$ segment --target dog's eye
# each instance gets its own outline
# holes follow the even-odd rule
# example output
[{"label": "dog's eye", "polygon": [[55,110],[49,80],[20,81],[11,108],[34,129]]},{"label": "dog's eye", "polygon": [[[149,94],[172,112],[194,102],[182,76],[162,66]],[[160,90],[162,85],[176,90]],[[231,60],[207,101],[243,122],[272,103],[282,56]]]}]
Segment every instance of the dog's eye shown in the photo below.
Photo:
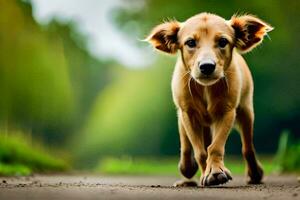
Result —
[{"label": "dog's eye", "polygon": [[186,41],[185,44],[186,45],[191,48],[197,47],[196,46],[196,41],[194,39],[190,39]]},{"label": "dog's eye", "polygon": [[218,46],[221,48],[225,48],[228,43],[229,43],[227,39],[225,38],[220,38],[218,42]]}]

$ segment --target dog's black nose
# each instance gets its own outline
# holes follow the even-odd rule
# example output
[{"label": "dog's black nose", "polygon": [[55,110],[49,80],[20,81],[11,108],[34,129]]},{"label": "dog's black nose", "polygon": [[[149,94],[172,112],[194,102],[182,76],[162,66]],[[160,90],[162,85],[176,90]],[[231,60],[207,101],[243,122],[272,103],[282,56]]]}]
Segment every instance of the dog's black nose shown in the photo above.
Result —
[{"label": "dog's black nose", "polygon": [[208,62],[199,63],[199,67],[201,72],[202,73],[206,75],[210,75],[214,72],[216,64],[214,63],[216,62],[210,61]]}]

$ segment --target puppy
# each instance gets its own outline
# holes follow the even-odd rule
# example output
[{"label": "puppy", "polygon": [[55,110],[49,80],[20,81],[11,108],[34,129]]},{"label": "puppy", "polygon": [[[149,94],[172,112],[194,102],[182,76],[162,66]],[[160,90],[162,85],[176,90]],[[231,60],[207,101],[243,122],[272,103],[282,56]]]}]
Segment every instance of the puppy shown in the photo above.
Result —
[{"label": "puppy", "polygon": [[156,26],[146,40],[159,50],[174,55],[178,50],[180,51],[175,68],[172,81],[172,92],[174,101],[177,108],[181,151],[180,155],[179,170],[186,179],[175,183],[176,186],[185,186],[196,184],[190,180],[200,167],[201,172],[200,185],[207,186],[223,184],[232,179],[230,172],[224,165],[224,147],[231,129],[235,123],[241,135],[243,155],[247,163],[247,173],[249,177],[249,183],[255,184],[260,183],[263,177],[263,170],[256,157],[253,141],[253,124],[254,120],[253,101],[253,80],[249,69],[241,54],[248,52],[261,43],[265,35],[274,28],[253,15],[234,16],[228,21],[216,15],[208,13],[201,13],[190,18],[184,22],[170,21]]}]

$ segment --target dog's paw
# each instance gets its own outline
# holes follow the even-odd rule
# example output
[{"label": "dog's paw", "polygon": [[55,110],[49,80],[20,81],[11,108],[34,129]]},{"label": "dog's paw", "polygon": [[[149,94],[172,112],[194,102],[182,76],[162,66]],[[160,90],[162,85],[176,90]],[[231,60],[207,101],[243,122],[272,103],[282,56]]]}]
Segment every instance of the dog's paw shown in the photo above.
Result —
[{"label": "dog's paw", "polygon": [[180,180],[176,181],[173,185],[175,187],[196,187],[198,186],[197,182],[196,182],[192,180]]},{"label": "dog's paw", "polygon": [[181,159],[179,163],[179,167],[178,165],[180,171],[182,175],[188,179],[191,179],[196,173],[198,169],[198,166],[194,158],[193,157],[189,159]]},{"label": "dog's paw", "polygon": [[207,166],[205,173],[201,176],[200,183],[203,186],[210,186],[223,184],[229,181],[230,180],[232,180],[232,177],[230,171],[226,168],[225,168],[223,164],[212,163],[212,164]]},{"label": "dog's paw", "polygon": [[249,167],[248,172],[249,179],[247,183],[250,184],[261,184],[262,182],[262,180],[264,173],[262,168],[259,163],[258,165],[257,163],[256,167],[254,167],[250,169]]}]

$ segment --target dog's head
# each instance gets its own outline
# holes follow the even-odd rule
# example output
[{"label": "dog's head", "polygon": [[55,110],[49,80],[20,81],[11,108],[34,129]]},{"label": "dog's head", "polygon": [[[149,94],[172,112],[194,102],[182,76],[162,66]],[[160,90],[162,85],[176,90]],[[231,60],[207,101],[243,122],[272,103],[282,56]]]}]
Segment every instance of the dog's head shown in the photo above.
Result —
[{"label": "dog's head", "polygon": [[240,53],[244,53],[250,51],[256,46],[262,42],[264,36],[273,29],[271,26],[259,19],[251,15],[234,16],[228,21],[216,15],[207,13],[202,13],[188,19],[188,20],[182,23],[175,21],[166,22],[155,27],[147,38],[146,40],[150,42],[155,48],[161,51],[172,54],[176,53],[180,48],[183,63],[194,79],[201,85],[211,85],[217,82],[220,78],[224,77],[226,69],[229,67],[231,61],[233,49],[238,49]]}]

